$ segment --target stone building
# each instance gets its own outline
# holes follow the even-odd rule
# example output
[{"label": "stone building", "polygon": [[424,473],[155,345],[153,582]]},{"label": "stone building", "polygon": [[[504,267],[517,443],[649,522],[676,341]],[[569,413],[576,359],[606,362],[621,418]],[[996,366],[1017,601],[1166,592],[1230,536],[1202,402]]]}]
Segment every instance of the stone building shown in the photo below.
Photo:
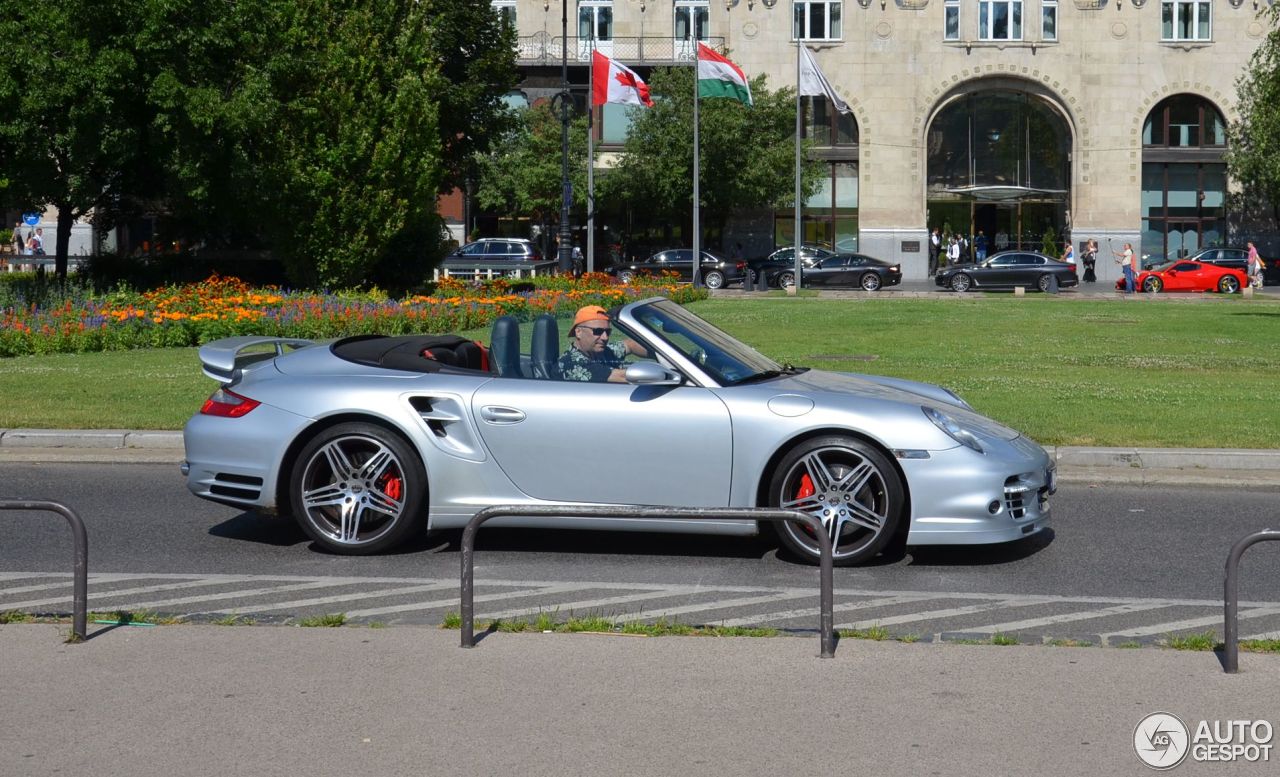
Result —
[{"label": "stone building", "polygon": [[[1264,0],[566,0],[496,0],[493,5],[517,24],[525,99],[548,97],[560,84],[561,13],[568,17],[570,83],[583,83],[591,44],[638,70],[690,61],[693,39],[724,48],[749,76],[766,73],[771,89],[796,83],[796,38],[805,41],[825,75],[853,109],[852,117],[833,112],[823,98],[805,99],[805,130],[831,175],[804,209],[804,237],[902,262],[906,278],[925,278],[927,231],[938,226],[969,235],[984,234],[993,250],[1004,245],[1038,248],[1046,241],[1098,239],[1103,254],[1098,264],[1100,281],[1118,274],[1106,251],[1130,241],[1149,257],[1180,255],[1235,239],[1225,208],[1225,126],[1235,119],[1235,83],[1267,31]],[[790,209],[752,215],[739,226],[743,233],[771,235],[775,244],[791,243],[795,221]],[[627,117],[621,106],[605,106],[598,129],[605,148],[625,137]]]}]

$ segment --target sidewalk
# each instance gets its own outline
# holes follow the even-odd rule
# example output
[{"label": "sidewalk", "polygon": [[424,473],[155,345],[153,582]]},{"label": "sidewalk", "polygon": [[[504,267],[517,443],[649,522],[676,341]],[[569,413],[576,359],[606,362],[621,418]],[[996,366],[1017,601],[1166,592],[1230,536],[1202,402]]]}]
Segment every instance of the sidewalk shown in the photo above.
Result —
[{"label": "sidewalk", "polygon": [[[1058,463],[1060,481],[1116,484],[1219,485],[1237,487],[1280,487],[1280,450],[1117,448],[1063,446],[1045,446]],[[0,429],[0,463],[26,462],[31,463],[179,463],[184,458],[181,431],[6,429]]]},{"label": "sidewalk", "polygon": [[[1146,714],[1172,712],[1194,729],[1199,721],[1267,719],[1280,726],[1275,700],[1280,693],[1280,656],[1243,654],[1239,675],[1225,675],[1213,653],[1056,647],[1008,647],[842,641],[833,659],[819,659],[817,638],[653,638],[593,635],[490,633],[469,651],[458,646],[459,632],[402,627],[395,629],[191,626],[97,628],[87,644],[65,645],[57,625],[0,625],[5,693],[0,719],[8,744],[0,750],[0,774],[128,775],[134,777],[257,775],[655,775],[823,775],[832,774],[1055,775],[1148,773],[1134,752],[1134,729]],[[1268,763],[1182,764],[1178,774],[1273,775],[1279,753]]]}]

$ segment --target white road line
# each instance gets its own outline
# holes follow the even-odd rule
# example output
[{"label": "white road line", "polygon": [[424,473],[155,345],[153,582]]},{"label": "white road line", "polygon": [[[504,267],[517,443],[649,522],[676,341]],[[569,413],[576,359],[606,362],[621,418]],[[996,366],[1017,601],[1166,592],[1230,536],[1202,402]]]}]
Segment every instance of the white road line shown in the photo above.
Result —
[{"label": "white road line", "polygon": [[[133,610],[146,609],[198,602],[229,600],[245,597],[271,595],[291,591],[333,587],[346,584],[321,581],[263,588],[222,592],[221,593],[146,602],[127,602],[105,605],[90,601],[90,608],[98,610]],[[118,592],[112,592],[112,596]]]},{"label": "white road line", "polygon": [[[1124,630],[1100,635],[1105,641],[1113,637],[1146,636],[1220,624],[1224,621],[1221,613],[1217,615],[1139,627]],[[1238,613],[1239,620],[1280,614],[1280,608],[1260,608]]]},{"label": "white road line", "polygon": [[1039,601],[1022,600],[1015,603],[1008,601],[993,601],[975,605],[913,613],[899,616],[892,616],[860,621],[848,624],[837,624],[836,629],[861,629],[876,626],[885,626],[936,619],[941,619],[1012,607],[1031,606],[1044,603],[1043,599]]},{"label": "white road line", "polygon": [[1102,609],[1060,614],[1038,618],[988,625],[972,628],[964,628],[965,632],[990,633],[1003,633],[1064,623],[1105,617],[1113,615],[1147,611],[1164,608],[1169,606],[1160,602],[1145,605],[1133,604],[1124,604]]},{"label": "white road line", "polygon": [[1243,640],[1280,640],[1280,631],[1273,631],[1241,637],[1238,639]]},{"label": "white road line", "polygon": [[718,609],[723,609],[814,596],[813,591],[802,594],[791,592],[776,592],[753,597],[715,601],[669,608],[648,613],[640,613],[628,614],[612,618],[616,622],[625,623],[654,618],[672,616]]},{"label": "white road line", "polygon": [[[113,607],[100,607],[92,600],[96,597],[101,598],[124,596],[150,593],[167,590],[176,590],[209,586],[241,581],[220,579],[218,580],[199,580],[180,583],[171,583],[127,589],[99,592],[89,591],[90,607],[102,609],[117,609]],[[44,606],[73,600],[74,596],[71,594],[56,598],[4,604],[6,608],[15,609],[20,608]],[[140,605],[131,605],[137,607]]]},{"label": "white road line", "polygon": [[[816,617],[819,613],[820,606],[807,608],[769,613],[720,621],[719,625],[728,627],[754,625],[781,620]],[[934,598],[925,596],[892,596],[873,599],[833,604],[833,612],[843,612],[922,601]]]},{"label": "white road line", "polygon": [[[296,600],[247,609],[235,608],[231,611],[238,613],[257,613],[297,608],[321,606],[344,602],[388,596],[394,596],[433,591],[445,588],[457,587],[457,583],[450,582],[388,589],[381,589],[341,595]],[[205,610],[204,613],[221,611]]]},{"label": "white road line", "polygon": [[543,612],[570,612],[576,610],[586,610],[600,607],[689,594],[703,589],[688,587],[682,590],[668,589],[604,598],[566,602],[515,609],[485,614],[486,618],[492,619],[509,618],[530,615],[537,615]]},{"label": "white road line", "polygon": [[[349,611],[344,614],[349,618],[364,617],[421,610],[436,609],[449,606],[460,607],[460,596],[447,599],[361,610]],[[474,597],[473,602],[499,601],[503,599],[550,594],[556,594],[579,590],[585,590],[600,587],[595,585],[568,584],[570,585],[551,586],[479,596]],[[485,619],[492,619],[488,614],[476,613],[477,620],[482,614]]]}]

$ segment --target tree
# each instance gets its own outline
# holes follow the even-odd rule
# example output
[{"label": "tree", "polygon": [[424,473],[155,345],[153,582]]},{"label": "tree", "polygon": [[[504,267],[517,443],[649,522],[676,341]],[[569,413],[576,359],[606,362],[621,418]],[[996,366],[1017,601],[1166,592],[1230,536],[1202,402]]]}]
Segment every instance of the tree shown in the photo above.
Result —
[{"label": "tree", "polygon": [[[543,235],[549,234],[545,226],[558,218],[562,203],[562,146],[560,118],[547,103],[518,112],[514,128],[492,152],[477,158],[478,184],[475,194],[477,203],[484,208],[512,215],[526,215],[543,226]],[[587,130],[585,116],[579,116],[570,123],[569,168],[574,202],[582,206],[586,199]]]},{"label": "tree", "polygon": [[58,211],[55,248],[57,276],[65,281],[70,233],[74,222],[95,208],[109,206],[147,164],[140,153],[147,111],[134,48],[144,0],[62,0],[56,3],[35,3],[0,0],[0,38],[7,43],[0,63],[0,170],[0,194],[7,203],[38,211],[51,204]]},{"label": "tree", "polygon": [[1280,102],[1280,6],[1273,6],[1265,13],[1271,20],[1270,31],[1251,59],[1249,68],[1237,81],[1237,103],[1240,119],[1229,126],[1226,159],[1230,177],[1240,185],[1241,189],[1234,198],[1246,213],[1257,211],[1269,204],[1271,217],[1280,223],[1280,110],[1276,110]]},{"label": "tree", "polygon": [[[795,91],[789,87],[770,92],[762,75],[751,81],[752,107],[727,99],[700,100],[700,192],[703,208],[702,222],[722,225],[733,210],[794,204],[795,144]],[[693,68],[664,68],[655,70],[649,81],[655,104],[651,109],[636,110],[620,164],[602,181],[603,196],[622,198],[643,205],[656,215],[677,219],[688,218],[692,210]],[[822,168],[821,163],[810,160],[802,164],[802,196],[811,196],[816,189]]]}]

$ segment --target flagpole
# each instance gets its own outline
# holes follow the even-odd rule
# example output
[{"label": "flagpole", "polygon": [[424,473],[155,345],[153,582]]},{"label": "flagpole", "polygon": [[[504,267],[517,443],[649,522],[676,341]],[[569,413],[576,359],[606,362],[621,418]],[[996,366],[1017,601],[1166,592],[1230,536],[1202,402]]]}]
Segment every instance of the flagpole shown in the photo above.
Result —
[{"label": "flagpole", "polygon": [[794,281],[788,293],[797,294],[801,286],[802,270],[801,252],[802,246],[801,157],[802,112],[801,95],[801,47],[805,44],[797,39],[796,58],[796,108],[795,131],[795,174],[794,237],[795,248],[794,265]]},{"label": "flagpole", "polygon": [[695,42],[695,58],[693,78],[693,183],[692,248],[692,285],[697,288],[700,284],[700,153],[699,130],[699,63],[700,53]]},{"label": "flagpole", "polygon": [[591,52],[590,65],[588,69],[589,74],[588,97],[587,101],[588,109],[587,123],[588,135],[587,178],[587,226],[586,249],[586,269],[587,273],[594,272],[594,215],[595,211],[594,188],[594,146],[593,129],[595,105],[594,98],[595,27],[592,23],[591,30]]}]

